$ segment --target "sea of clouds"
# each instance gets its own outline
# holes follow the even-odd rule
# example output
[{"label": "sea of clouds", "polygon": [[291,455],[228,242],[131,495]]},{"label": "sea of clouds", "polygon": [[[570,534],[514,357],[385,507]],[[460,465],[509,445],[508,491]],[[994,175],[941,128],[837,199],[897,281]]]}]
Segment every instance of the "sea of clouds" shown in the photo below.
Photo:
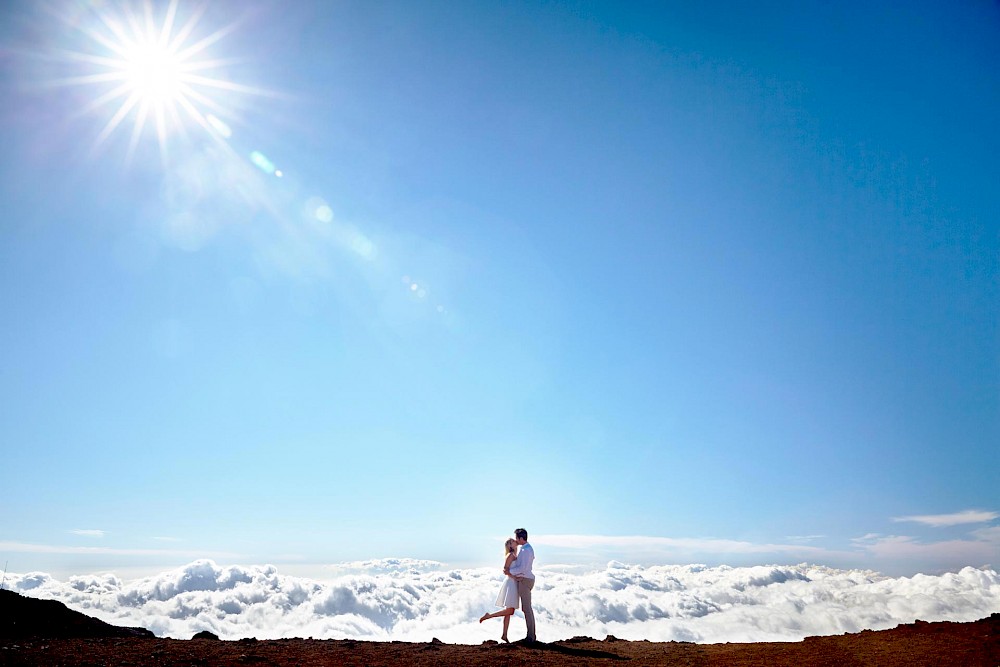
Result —
[{"label": "sea of clouds", "polygon": [[[533,596],[539,640],[554,641],[580,635],[602,638],[609,634],[629,640],[714,642],[793,641],[809,636],[889,628],[916,620],[972,621],[1000,611],[1000,576],[995,570],[967,567],[955,573],[894,578],[863,570],[841,570],[812,565],[739,567],[690,565],[638,566],[612,562],[602,569],[559,566],[539,567]],[[62,582],[45,573],[7,574],[6,587],[25,595],[58,600],[74,609],[117,625],[144,626],[159,636],[186,639],[205,629],[224,639],[301,637],[429,642],[432,637],[455,643],[477,643],[500,636],[500,619],[477,622],[491,607],[503,578],[497,568],[449,569],[439,563],[399,558],[333,565],[328,579],[319,580],[281,574],[275,566],[221,566],[208,559],[155,575],[126,582],[113,574],[74,576]],[[511,639],[523,636],[523,617],[519,613],[512,622]]]}]

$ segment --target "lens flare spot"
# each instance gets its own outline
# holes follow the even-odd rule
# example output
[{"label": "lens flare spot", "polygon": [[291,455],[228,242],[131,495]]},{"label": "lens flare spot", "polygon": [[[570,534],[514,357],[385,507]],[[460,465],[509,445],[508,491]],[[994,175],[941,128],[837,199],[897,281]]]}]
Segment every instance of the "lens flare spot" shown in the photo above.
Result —
[{"label": "lens flare spot", "polygon": [[275,164],[265,156],[265,155],[258,151],[253,151],[250,155],[250,159],[252,163],[265,173],[273,175],[275,171]]},{"label": "lens flare spot", "polygon": [[354,252],[365,259],[372,259],[375,254],[376,248],[374,243],[366,237],[359,233],[357,233],[352,241],[352,248]]},{"label": "lens flare spot", "polygon": [[326,223],[332,222],[333,216],[333,211],[322,197],[314,196],[307,199],[303,206],[303,214],[308,219],[314,219]]}]

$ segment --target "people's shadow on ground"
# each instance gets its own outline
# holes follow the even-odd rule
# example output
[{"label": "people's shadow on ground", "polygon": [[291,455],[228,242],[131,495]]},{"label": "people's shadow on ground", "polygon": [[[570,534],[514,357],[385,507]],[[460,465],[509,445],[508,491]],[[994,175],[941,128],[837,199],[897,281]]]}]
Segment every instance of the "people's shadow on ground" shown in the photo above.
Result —
[{"label": "people's shadow on ground", "polygon": [[522,641],[514,642],[514,644],[535,650],[551,652],[569,656],[616,660],[629,660],[632,658],[605,651],[580,648],[575,648],[556,643],[530,642]]}]

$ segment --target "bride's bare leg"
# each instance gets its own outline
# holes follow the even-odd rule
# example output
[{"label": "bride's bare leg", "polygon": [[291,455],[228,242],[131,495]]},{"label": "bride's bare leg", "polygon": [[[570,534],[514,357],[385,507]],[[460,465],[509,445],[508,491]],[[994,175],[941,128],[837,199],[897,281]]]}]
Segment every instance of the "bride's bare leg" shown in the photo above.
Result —
[{"label": "bride's bare leg", "polygon": [[513,614],[513,608],[508,608],[503,611],[509,611],[510,613],[505,614],[503,618],[503,632],[501,638],[505,643],[509,641],[507,636],[510,620]]},{"label": "bride's bare leg", "polygon": [[513,607],[509,607],[500,611],[491,613],[487,613],[482,616],[479,620],[480,623],[488,619],[492,618],[501,617],[505,617],[507,623],[509,622],[509,618],[515,611]]}]

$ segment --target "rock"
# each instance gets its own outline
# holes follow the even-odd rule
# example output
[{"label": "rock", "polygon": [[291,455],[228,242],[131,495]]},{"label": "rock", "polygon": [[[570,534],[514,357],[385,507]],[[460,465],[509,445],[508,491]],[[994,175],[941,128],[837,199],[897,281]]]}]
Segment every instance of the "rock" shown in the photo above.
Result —
[{"label": "rock", "polygon": [[44,637],[49,638],[110,638],[114,637],[129,638],[133,637],[154,638],[154,634],[147,629],[115,626],[70,609],[60,602],[26,597],[9,590],[0,590],[0,638]]},{"label": "rock", "polygon": [[192,637],[192,640],[211,640],[218,641],[220,637],[209,631],[206,630],[199,632]]}]

